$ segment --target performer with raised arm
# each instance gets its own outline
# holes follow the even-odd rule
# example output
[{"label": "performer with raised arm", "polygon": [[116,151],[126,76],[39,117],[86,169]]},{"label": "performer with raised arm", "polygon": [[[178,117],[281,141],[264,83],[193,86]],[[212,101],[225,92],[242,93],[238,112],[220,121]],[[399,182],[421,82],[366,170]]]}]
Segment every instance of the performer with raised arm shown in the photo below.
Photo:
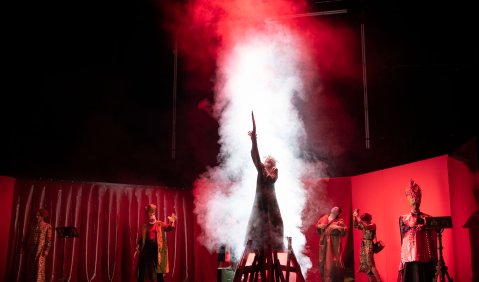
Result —
[{"label": "performer with raised arm", "polygon": [[166,233],[175,229],[176,216],[174,213],[168,217],[169,222],[167,223],[156,219],[157,206],[153,204],[149,204],[145,206],[146,222],[140,230],[140,236],[137,247],[139,252],[138,273],[138,282],[151,281],[156,281],[160,282],[164,281],[163,275],[169,272],[168,249],[166,237]]},{"label": "performer with raised arm", "polygon": [[261,161],[257,143],[256,126],[253,111],[252,118],[253,130],[248,132],[252,142],[251,156],[258,173],[257,178],[255,197],[247,229],[246,237],[246,241],[251,240],[253,249],[257,249],[270,247],[274,250],[284,250],[283,226],[283,222],[276,196],[275,189],[275,183],[278,177],[278,170],[276,167],[276,161],[272,156],[267,156],[263,164]]},{"label": "performer with raised arm", "polygon": [[374,281],[381,282],[380,276],[375,264],[373,249],[373,245],[376,234],[376,224],[372,222],[372,215],[368,213],[363,213],[359,216],[359,209],[355,209],[353,213],[353,227],[362,231],[363,235],[362,237],[361,246],[359,254],[360,258],[360,267],[359,271],[366,274],[370,282]]}]

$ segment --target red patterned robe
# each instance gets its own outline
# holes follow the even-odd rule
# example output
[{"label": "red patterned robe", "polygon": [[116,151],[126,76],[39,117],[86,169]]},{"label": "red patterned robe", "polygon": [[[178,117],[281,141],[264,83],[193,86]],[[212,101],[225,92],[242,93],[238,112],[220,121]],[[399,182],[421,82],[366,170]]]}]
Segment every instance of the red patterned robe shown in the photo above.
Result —
[{"label": "red patterned robe", "polygon": [[[437,261],[437,234],[435,230],[430,229],[418,228],[419,221],[425,222],[424,221],[429,215],[420,212],[416,214],[411,213],[400,216],[399,221],[401,236],[401,259],[399,269],[399,274],[398,281],[410,282],[423,281],[432,281],[435,270],[435,265]],[[417,277],[425,277],[421,278],[417,279]]]},{"label": "red patterned robe", "polygon": [[[341,257],[342,253],[341,237],[346,234],[347,228],[342,218],[337,218],[328,223],[328,213],[327,215],[322,216],[317,223],[317,231],[319,234],[319,255],[318,259],[319,263],[319,268],[323,282],[343,282],[344,278],[344,264]],[[324,229],[319,227],[323,225],[327,226]]]}]

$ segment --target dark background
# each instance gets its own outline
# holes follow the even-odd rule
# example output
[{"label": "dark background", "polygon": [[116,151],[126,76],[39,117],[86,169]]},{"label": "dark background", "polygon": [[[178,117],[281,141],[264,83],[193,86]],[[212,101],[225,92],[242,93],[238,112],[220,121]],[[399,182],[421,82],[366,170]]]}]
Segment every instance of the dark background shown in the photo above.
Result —
[{"label": "dark background", "polygon": [[[173,127],[173,45],[169,35],[160,27],[166,12],[149,0],[92,1],[56,1],[46,2],[17,2],[7,5],[7,29],[4,42],[3,87],[0,105],[0,174],[13,177],[149,184],[164,184],[187,188],[207,166],[216,166],[219,147],[216,121],[196,106],[202,99],[213,99],[212,91],[192,91],[190,76],[178,57],[176,123]],[[478,52],[477,34],[478,14],[469,2],[446,1],[311,1],[312,12],[331,11],[345,9],[349,12],[328,16],[331,20],[343,22],[358,30],[361,23],[365,25],[366,35],[369,112],[371,148],[365,149],[363,89],[354,97],[343,101],[350,117],[357,123],[359,138],[340,155],[327,160],[331,177],[353,175],[450,153],[477,136]],[[203,90],[210,86],[206,81]]]}]

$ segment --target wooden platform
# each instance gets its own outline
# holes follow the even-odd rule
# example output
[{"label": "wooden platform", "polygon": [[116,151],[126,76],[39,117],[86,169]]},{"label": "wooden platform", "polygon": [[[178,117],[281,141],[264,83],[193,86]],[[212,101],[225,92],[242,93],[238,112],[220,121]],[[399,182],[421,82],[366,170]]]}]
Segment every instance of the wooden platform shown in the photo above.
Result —
[{"label": "wooden platform", "polygon": [[259,281],[266,282],[305,282],[305,280],[291,246],[291,237],[288,237],[288,249],[283,251],[272,250],[270,246],[259,249],[251,249],[251,241],[248,241],[247,245],[235,272],[233,282],[255,282]]}]

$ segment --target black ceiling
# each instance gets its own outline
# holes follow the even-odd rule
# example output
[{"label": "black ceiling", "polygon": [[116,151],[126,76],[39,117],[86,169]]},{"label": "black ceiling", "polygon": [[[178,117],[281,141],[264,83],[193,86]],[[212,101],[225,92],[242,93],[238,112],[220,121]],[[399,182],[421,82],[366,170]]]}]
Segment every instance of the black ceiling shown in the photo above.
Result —
[{"label": "black ceiling", "polygon": [[[173,54],[169,37],[161,28],[162,11],[146,0],[124,0],[120,1],[89,1],[85,2],[55,1],[11,4],[6,44],[0,116],[0,174],[14,177],[149,184],[164,183],[169,185],[188,187],[205,167],[216,165],[218,149],[218,122],[197,107],[198,102],[213,95],[205,82],[205,91],[189,93],[189,74],[181,68],[181,56],[179,62],[176,125],[172,125]],[[370,148],[365,147],[363,94],[361,88],[355,98],[344,98],[345,107],[358,127],[358,137],[343,153],[332,158],[324,157],[329,164],[330,176],[353,175],[449,153],[477,135],[477,85],[479,56],[477,38],[478,16],[470,4],[432,1],[364,1],[318,1],[311,3],[313,11],[347,9],[348,13],[326,16],[357,28],[363,23],[366,31]],[[172,129],[176,137],[174,159],[172,155]],[[342,139],[339,123],[336,138]]]}]

